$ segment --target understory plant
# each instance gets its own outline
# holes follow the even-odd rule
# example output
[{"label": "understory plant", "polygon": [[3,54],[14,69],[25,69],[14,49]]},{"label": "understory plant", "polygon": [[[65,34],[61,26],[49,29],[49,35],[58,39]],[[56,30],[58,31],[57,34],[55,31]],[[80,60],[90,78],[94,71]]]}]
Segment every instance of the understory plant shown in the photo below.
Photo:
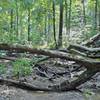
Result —
[{"label": "understory plant", "polygon": [[13,72],[14,76],[19,76],[17,77],[22,76],[30,75],[32,71],[31,63],[30,63],[29,59],[23,58],[19,58],[21,59],[18,59],[14,62],[12,64],[13,68]]},{"label": "understory plant", "polygon": [[0,75],[5,73],[6,71],[6,66],[4,64],[0,64]]}]

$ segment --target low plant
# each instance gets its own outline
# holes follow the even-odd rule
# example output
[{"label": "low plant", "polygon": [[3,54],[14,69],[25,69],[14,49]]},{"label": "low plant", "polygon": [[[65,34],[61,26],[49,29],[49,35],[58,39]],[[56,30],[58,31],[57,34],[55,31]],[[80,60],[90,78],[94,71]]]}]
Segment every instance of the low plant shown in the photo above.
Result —
[{"label": "low plant", "polygon": [[14,76],[23,76],[30,75],[32,71],[32,69],[31,64],[29,60],[25,58],[21,58],[23,59],[18,59],[14,62],[12,63]]},{"label": "low plant", "polygon": [[6,71],[6,66],[4,64],[0,64],[0,75],[5,73]]}]

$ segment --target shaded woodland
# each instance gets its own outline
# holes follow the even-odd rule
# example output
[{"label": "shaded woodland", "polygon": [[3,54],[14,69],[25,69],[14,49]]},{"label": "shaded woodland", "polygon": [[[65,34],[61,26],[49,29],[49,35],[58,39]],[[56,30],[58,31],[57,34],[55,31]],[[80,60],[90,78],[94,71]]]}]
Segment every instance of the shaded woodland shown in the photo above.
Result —
[{"label": "shaded woodland", "polygon": [[100,72],[100,0],[0,0],[0,58],[0,85],[12,86],[18,88],[25,90],[34,91],[57,92],[62,92],[73,91],[71,90],[82,92],[80,86],[84,84],[92,79],[97,79],[93,77]]}]

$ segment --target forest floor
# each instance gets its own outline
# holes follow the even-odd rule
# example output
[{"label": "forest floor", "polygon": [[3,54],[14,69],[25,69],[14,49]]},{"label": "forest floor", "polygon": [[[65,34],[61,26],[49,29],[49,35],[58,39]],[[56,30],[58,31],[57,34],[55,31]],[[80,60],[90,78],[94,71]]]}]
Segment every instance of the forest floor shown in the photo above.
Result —
[{"label": "forest floor", "polygon": [[[77,65],[73,62],[67,62],[63,60],[52,58],[49,59],[49,60],[41,62],[42,63],[36,64],[36,65],[32,67],[32,74],[28,76],[21,76],[17,77],[13,76],[12,71],[11,61],[9,60],[4,60],[6,59],[0,60],[0,63],[6,64],[7,66],[7,70],[6,74],[1,74],[0,77],[4,78],[9,79],[17,80],[21,82],[25,82],[30,83],[35,86],[45,88],[49,86],[51,86],[57,84],[57,85],[66,80],[72,80],[70,79],[75,78],[81,74],[84,69],[84,68],[79,69],[78,71],[72,72],[71,72],[76,66]],[[25,90],[18,88],[17,88],[10,86],[6,86],[5,84],[1,84],[0,87],[0,100],[100,100],[100,95],[99,97],[100,91],[100,73],[97,73],[92,79],[79,87],[77,88],[82,91],[75,91],[61,92],[59,93],[55,92],[51,92],[35,91],[31,91]],[[32,56],[30,56],[29,58],[30,60]],[[75,66],[72,66],[73,65]]]}]

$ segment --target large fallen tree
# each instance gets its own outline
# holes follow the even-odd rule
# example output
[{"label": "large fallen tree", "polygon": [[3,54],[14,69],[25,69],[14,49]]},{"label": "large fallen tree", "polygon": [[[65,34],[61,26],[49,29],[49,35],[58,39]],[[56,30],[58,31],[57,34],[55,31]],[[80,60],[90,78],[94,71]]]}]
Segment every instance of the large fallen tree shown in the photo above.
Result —
[{"label": "large fallen tree", "polygon": [[[90,46],[98,47],[97,42],[99,41],[100,42],[100,33],[99,33],[95,35],[87,41],[86,41],[81,44],[87,46],[92,47]],[[100,47],[100,43],[99,44]]]},{"label": "large fallen tree", "polygon": [[[64,91],[76,89],[77,87],[85,82],[90,79],[91,79],[91,77],[99,71],[100,71],[100,61],[86,57],[81,57],[83,56],[76,55],[69,53],[65,53],[55,50],[48,50],[40,49],[32,48],[24,46],[11,45],[7,44],[0,44],[0,50],[6,50],[12,52],[17,52],[22,53],[27,52],[33,54],[43,55],[48,56],[54,58],[59,58],[64,59],[68,61],[74,61],[78,64],[83,66],[86,67],[87,70],[82,73],[77,79],[71,82],[65,81],[63,82],[59,85],[50,86],[48,89],[45,90],[48,91],[46,90],[50,91]],[[96,48],[96,53],[97,51],[100,52],[100,51],[99,47],[97,50]],[[38,89],[37,87],[37,90],[39,90],[43,91],[43,89]],[[88,50],[87,50],[87,48],[85,49],[88,51],[90,51],[92,48]],[[24,84],[20,84],[20,86],[22,85]],[[95,47],[94,50],[95,52]],[[85,48],[84,46],[83,48]]]}]

